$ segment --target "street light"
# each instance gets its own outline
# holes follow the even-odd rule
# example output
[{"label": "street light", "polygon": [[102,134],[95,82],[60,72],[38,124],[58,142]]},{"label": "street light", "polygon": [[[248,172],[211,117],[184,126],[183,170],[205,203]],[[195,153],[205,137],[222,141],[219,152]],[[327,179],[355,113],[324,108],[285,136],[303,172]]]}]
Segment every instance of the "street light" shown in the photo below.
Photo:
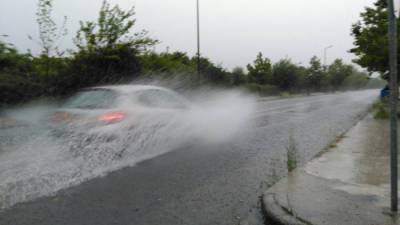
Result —
[{"label": "street light", "polygon": [[197,14],[197,72],[199,83],[200,81],[200,75],[201,71],[200,62],[201,61],[200,58],[200,15],[199,4],[199,0],[197,0],[196,8]]},{"label": "street light", "polygon": [[330,45],[324,48],[324,59],[323,64],[324,68],[326,68],[327,58],[327,50],[333,47],[333,45]]}]

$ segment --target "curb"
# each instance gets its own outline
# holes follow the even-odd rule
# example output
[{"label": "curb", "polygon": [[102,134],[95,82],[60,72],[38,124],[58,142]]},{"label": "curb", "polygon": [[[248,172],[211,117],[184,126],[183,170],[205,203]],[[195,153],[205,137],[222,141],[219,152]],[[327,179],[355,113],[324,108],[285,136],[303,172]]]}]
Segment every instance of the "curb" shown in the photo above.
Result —
[{"label": "curb", "polygon": [[262,199],[262,211],[266,221],[268,224],[277,225],[309,225],[309,223],[305,223],[303,222],[297,217],[292,214],[290,214],[288,210],[281,206],[276,199],[275,195],[277,194],[268,192],[263,194]]}]

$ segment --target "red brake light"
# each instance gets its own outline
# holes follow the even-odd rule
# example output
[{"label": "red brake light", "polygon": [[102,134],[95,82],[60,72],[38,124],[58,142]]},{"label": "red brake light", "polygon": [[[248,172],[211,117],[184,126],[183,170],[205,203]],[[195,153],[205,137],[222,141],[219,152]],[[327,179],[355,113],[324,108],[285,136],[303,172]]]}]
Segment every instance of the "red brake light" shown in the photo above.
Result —
[{"label": "red brake light", "polygon": [[125,117],[127,115],[123,112],[109,112],[102,115],[98,118],[99,121],[107,123],[114,123],[122,121]]}]

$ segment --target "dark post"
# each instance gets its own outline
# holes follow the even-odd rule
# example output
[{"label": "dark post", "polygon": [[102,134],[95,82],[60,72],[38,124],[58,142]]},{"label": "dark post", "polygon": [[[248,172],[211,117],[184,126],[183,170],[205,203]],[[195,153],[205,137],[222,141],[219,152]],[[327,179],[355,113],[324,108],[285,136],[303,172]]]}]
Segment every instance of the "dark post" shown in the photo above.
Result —
[{"label": "dark post", "polygon": [[197,0],[197,69],[198,81],[200,84],[201,76],[201,69],[200,62],[201,64],[200,55],[200,19],[199,4],[199,0]]},{"label": "dark post", "polygon": [[388,15],[389,25],[388,29],[389,33],[389,52],[390,74],[390,132],[391,168],[391,208],[392,212],[398,212],[398,171],[397,169],[398,165],[397,150],[398,145],[397,140],[397,99],[398,95],[397,74],[397,35],[396,18],[394,8],[394,4],[393,0],[388,0]]}]

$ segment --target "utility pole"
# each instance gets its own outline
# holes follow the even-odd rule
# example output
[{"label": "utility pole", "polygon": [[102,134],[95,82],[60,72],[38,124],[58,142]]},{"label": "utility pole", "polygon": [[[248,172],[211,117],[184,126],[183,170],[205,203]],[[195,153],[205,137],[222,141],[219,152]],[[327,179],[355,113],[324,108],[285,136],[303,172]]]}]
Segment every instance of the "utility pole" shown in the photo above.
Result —
[{"label": "utility pole", "polygon": [[197,72],[198,80],[199,84],[201,80],[201,69],[200,48],[200,15],[199,4],[199,0],[197,0],[197,33]]},{"label": "utility pole", "polygon": [[333,47],[333,45],[330,45],[324,48],[324,59],[323,63],[324,69],[326,69],[327,57],[327,50]]},{"label": "utility pole", "polygon": [[397,134],[397,101],[398,95],[397,72],[397,32],[396,17],[394,8],[394,4],[393,0],[387,0],[388,6],[388,18],[389,22],[388,26],[389,42],[389,53],[390,75],[390,152],[391,158],[390,162],[391,172],[391,212],[398,212],[398,159],[397,153],[398,149]]}]

